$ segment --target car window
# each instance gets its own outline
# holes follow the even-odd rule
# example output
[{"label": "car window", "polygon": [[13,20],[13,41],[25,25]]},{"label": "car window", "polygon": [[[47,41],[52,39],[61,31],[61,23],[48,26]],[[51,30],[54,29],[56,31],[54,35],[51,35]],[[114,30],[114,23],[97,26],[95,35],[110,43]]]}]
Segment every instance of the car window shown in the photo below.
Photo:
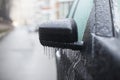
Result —
[{"label": "car window", "polygon": [[113,14],[114,18],[113,16],[114,20],[114,28],[116,33],[115,34],[116,36],[120,35],[120,0],[115,0],[114,2],[113,0],[113,5],[114,9],[113,7],[114,11],[113,9],[114,16]]},{"label": "car window", "polygon": [[77,2],[80,0],[75,0],[71,8],[70,12],[68,16],[70,18],[72,18],[77,6]]},{"label": "car window", "polygon": [[[84,33],[88,19],[93,6],[93,1],[95,0],[76,0],[74,3],[70,13],[72,13],[68,16],[71,17],[72,14],[74,20],[76,21],[78,29],[78,41],[82,41]],[[74,6],[77,5],[77,7]],[[77,4],[78,2],[78,6]],[[76,10],[74,9],[76,8]],[[74,11],[75,10],[75,13]]]},{"label": "car window", "polygon": [[119,12],[120,12],[120,0],[117,0]]}]

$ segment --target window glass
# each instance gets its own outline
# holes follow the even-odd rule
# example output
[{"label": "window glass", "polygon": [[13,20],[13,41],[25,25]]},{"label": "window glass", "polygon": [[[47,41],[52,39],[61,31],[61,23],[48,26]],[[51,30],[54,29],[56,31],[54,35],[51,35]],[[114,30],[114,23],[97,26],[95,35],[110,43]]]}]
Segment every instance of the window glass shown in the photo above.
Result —
[{"label": "window glass", "polygon": [[78,30],[78,41],[82,41],[84,33],[88,19],[93,6],[93,1],[95,0],[75,0],[71,9],[70,13],[68,17],[71,18],[72,18],[72,15],[77,24]]},{"label": "window glass", "polygon": [[71,6],[71,4],[74,2],[72,0],[71,1],[67,1],[61,2],[59,4],[59,17],[57,18],[63,19],[61,18],[65,18],[70,10]]},{"label": "window glass", "polygon": [[117,0],[119,12],[120,12],[120,0]]},{"label": "window glass", "polygon": [[77,5],[78,0],[75,0],[73,4],[69,14],[68,17],[71,18],[72,18],[74,12]]},{"label": "window glass", "polygon": [[114,28],[116,32],[116,36],[117,34],[118,36],[117,32],[118,34],[120,30],[120,0],[114,0],[113,3],[114,11],[113,9],[114,13],[113,11],[114,15],[113,14],[114,18]]},{"label": "window glass", "polygon": [[79,0],[79,3],[77,7],[76,11],[74,15],[74,17],[73,17],[77,24],[78,30],[78,41],[82,41],[84,33],[88,19],[93,6],[93,1],[95,0]]}]

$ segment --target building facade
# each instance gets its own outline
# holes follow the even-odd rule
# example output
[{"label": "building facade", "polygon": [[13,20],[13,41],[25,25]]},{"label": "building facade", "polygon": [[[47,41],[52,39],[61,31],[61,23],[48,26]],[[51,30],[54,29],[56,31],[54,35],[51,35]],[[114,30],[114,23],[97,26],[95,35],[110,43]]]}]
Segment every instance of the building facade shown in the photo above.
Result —
[{"label": "building facade", "polygon": [[73,2],[73,0],[39,0],[41,4],[44,4],[40,7],[42,8],[40,9],[42,14],[44,18],[44,19],[49,20],[59,19],[64,18],[66,17],[70,9],[71,5]]},{"label": "building facade", "polygon": [[9,15],[10,7],[10,1],[8,0],[0,0],[0,21],[10,21]]}]

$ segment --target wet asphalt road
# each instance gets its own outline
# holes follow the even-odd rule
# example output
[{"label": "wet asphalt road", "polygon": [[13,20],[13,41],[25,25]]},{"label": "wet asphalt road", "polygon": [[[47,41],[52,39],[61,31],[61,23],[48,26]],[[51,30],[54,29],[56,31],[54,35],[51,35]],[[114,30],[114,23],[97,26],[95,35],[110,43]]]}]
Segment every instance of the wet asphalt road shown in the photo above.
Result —
[{"label": "wet asphalt road", "polygon": [[40,45],[37,33],[32,33],[28,32],[27,28],[17,28],[12,31],[6,36],[0,40],[0,80],[56,80],[56,71],[55,58],[50,58],[45,54],[44,53],[44,48]]}]

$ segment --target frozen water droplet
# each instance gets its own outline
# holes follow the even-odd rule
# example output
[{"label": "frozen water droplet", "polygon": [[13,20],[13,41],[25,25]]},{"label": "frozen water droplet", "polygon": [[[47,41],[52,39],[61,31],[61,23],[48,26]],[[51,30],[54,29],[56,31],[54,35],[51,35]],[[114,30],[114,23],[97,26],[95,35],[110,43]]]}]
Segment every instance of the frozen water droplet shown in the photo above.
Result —
[{"label": "frozen water droplet", "polygon": [[51,54],[50,49],[51,48],[47,47],[48,51],[48,56],[50,60],[51,58]]},{"label": "frozen water droplet", "polygon": [[44,46],[44,53],[47,57],[48,55],[49,60],[50,59],[55,57],[56,50],[57,52],[56,48],[48,47],[49,46]]},{"label": "frozen water droplet", "polygon": [[51,48],[51,53],[53,59],[54,52],[53,54],[53,48]]},{"label": "frozen water droplet", "polygon": [[44,55],[45,53],[45,45],[44,47]]},{"label": "frozen water droplet", "polygon": [[45,47],[45,55],[47,55],[47,47]]}]

